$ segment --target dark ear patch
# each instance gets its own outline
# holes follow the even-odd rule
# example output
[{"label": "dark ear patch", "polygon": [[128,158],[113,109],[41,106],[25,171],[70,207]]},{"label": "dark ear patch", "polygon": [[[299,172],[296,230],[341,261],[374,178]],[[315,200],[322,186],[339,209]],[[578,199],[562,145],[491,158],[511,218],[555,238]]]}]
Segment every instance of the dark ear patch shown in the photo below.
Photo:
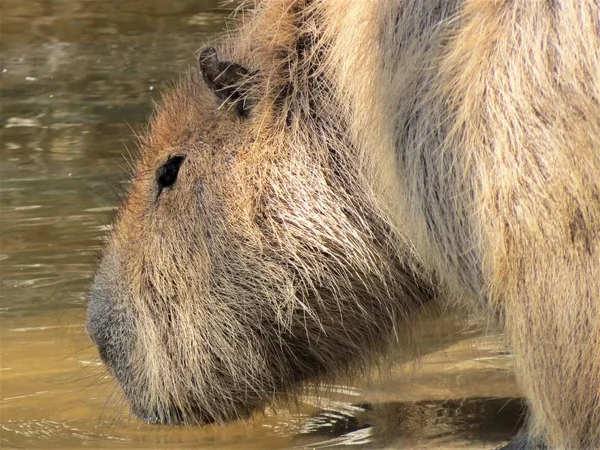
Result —
[{"label": "dark ear patch", "polygon": [[206,84],[215,94],[220,99],[225,102],[229,102],[233,103],[239,115],[243,117],[247,117],[250,111],[249,103],[246,97],[249,88],[247,79],[250,72],[245,68],[236,63],[218,60],[217,51],[212,47],[206,47],[200,54],[198,59],[203,78]]}]

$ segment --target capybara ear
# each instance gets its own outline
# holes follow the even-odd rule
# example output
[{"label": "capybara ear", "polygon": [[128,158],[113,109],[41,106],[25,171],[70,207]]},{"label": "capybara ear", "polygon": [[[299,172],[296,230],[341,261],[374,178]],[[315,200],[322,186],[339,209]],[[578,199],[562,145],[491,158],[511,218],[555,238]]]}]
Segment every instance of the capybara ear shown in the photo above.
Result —
[{"label": "capybara ear", "polygon": [[231,102],[235,107],[239,115],[243,117],[248,117],[250,110],[250,106],[247,97],[250,83],[248,78],[250,71],[238,64],[233,62],[219,60],[216,51],[213,47],[206,47],[200,54],[198,60],[200,69],[204,80],[208,87],[215,93],[217,97],[225,102]]}]

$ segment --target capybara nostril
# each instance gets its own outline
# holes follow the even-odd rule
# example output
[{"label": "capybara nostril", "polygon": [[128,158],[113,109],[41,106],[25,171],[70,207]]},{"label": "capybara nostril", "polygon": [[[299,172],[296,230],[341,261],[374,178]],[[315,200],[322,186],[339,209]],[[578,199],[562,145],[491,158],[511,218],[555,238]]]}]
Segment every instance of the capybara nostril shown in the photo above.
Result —
[{"label": "capybara nostril", "polygon": [[104,362],[109,363],[107,360],[107,348],[110,334],[112,330],[108,319],[110,316],[110,305],[109,300],[100,298],[96,293],[89,295],[88,315],[87,316],[86,330],[88,335],[97,348],[100,356]]},{"label": "capybara nostril", "polygon": [[115,251],[107,253],[97,272],[88,296],[88,309],[86,325],[86,330],[90,338],[97,348],[99,356],[113,374],[121,382],[131,380],[131,349],[135,342],[135,323],[130,313],[120,305],[119,301],[123,294],[119,290],[119,286],[123,283],[114,275],[119,273],[118,259]]}]

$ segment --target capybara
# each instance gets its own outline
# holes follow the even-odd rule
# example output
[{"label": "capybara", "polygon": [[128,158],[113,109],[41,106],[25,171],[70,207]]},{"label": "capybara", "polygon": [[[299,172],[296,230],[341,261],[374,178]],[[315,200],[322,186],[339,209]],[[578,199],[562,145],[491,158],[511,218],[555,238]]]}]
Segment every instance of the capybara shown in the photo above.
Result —
[{"label": "capybara", "polygon": [[119,381],[136,414],[147,421],[165,423],[221,423],[246,416],[270,403],[292,399],[304,382],[364,369],[399,343],[411,349],[411,318],[429,302],[457,302],[485,315],[504,331],[516,359],[516,372],[530,410],[527,428],[511,445],[515,448],[600,448],[600,2],[596,0],[394,0],[387,1],[264,0],[245,11],[239,28],[200,52],[199,62],[165,98],[141,143],[141,155],[127,199],[121,207],[90,293],[88,330],[107,366]]}]

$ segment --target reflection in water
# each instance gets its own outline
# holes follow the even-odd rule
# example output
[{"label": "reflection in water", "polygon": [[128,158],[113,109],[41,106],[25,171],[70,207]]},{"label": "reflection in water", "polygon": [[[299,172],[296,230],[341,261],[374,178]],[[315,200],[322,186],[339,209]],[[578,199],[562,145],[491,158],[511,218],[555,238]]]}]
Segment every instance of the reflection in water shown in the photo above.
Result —
[{"label": "reflection in water", "polygon": [[83,311],[71,310],[58,314],[47,314],[3,320],[2,333],[2,405],[0,444],[27,447],[65,446],[140,447],[158,445],[175,448],[197,444],[205,444],[215,448],[331,448],[353,444],[363,448],[488,448],[506,441],[517,431],[522,412],[520,402],[508,399],[515,389],[503,367],[506,357],[498,352],[499,342],[489,338],[467,339],[425,356],[419,367],[396,367],[386,378],[356,387],[337,385],[324,386],[318,397],[307,394],[297,407],[258,414],[251,420],[226,426],[182,427],[147,425],[131,417],[116,385],[100,364],[82,329]]},{"label": "reflection in water", "polygon": [[132,418],[112,378],[106,373],[84,331],[85,295],[97,256],[126,179],[135,144],[131,136],[142,129],[153,99],[193,60],[193,53],[217,30],[221,29],[234,6],[217,0],[127,0],[52,0],[2,0],[0,74],[2,104],[0,114],[0,252],[1,388],[0,445],[12,447],[124,447],[209,445],[214,448],[328,448],[353,444],[361,448],[434,446],[483,448],[506,440],[515,432],[520,414],[518,403],[505,400],[516,393],[499,337],[480,338],[459,328],[453,315],[426,327],[433,331],[423,337],[423,352],[431,352],[418,367],[397,367],[378,381],[354,386],[324,386],[317,397],[308,394],[297,407],[258,414],[251,421],[223,427],[210,426],[191,428],[146,425]]},{"label": "reflection in water", "polygon": [[471,444],[483,445],[493,443],[499,445],[518,430],[523,421],[524,405],[521,399],[517,399],[512,398],[476,398],[449,400],[348,405],[336,410],[323,410],[306,420],[300,432],[312,435],[316,439],[310,444],[310,448],[329,448],[333,445],[350,445],[367,444],[404,449],[440,447],[467,447]]}]

